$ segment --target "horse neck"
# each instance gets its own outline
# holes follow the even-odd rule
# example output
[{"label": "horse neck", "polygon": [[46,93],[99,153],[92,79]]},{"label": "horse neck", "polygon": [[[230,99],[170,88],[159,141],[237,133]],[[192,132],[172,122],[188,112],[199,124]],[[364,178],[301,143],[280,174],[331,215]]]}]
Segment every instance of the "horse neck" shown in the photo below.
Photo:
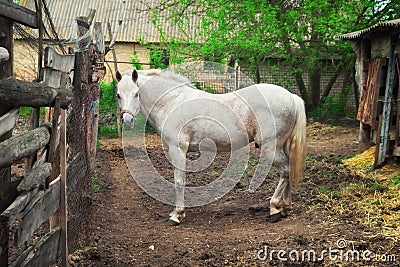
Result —
[{"label": "horse neck", "polygon": [[[152,84],[146,83],[149,81],[147,80],[143,81],[142,81],[144,85],[140,87],[139,91],[140,99],[140,111],[143,116],[145,116],[150,123],[153,127],[157,128],[157,118],[153,116],[153,114],[149,112],[154,108],[154,106],[162,95],[163,95],[163,90],[159,87]],[[139,83],[141,82],[140,80]]]},{"label": "horse neck", "polygon": [[139,74],[139,84],[141,99],[142,104],[146,107],[150,107],[154,105],[159,99],[172,90],[174,90],[182,84],[182,81],[175,79],[167,77],[157,75],[151,76],[147,76],[141,77]]},{"label": "horse neck", "polygon": [[[147,76],[141,77],[139,73],[140,107],[141,113],[147,117],[153,126],[157,127],[158,126],[153,124],[163,123],[161,122],[159,116],[154,116],[149,112],[159,103],[158,101],[168,95],[170,92],[179,88],[182,83],[187,83],[191,81],[185,80],[173,73],[171,73],[169,78],[169,73],[164,73],[161,75]],[[174,101],[171,98],[170,101]]]}]

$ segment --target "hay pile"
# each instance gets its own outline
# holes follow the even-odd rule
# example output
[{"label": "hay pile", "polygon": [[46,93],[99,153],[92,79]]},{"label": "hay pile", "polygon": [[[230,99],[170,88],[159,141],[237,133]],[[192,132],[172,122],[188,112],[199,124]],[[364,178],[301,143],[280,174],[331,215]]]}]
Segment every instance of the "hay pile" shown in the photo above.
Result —
[{"label": "hay pile", "polygon": [[388,237],[398,240],[400,239],[400,165],[391,160],[387,160],[387,163],[381,168],[377,169],[373,169],[375,150],[375,146],[349,159],[343,160],[343,164],[355,175],[360,177],[359,182],[350,184],[340,190],[341,202],[338,206],[337,200],[332,205],[336,212],[352,214],[363,224],[373,227],[378,227],[382,229],[382,234]]}]

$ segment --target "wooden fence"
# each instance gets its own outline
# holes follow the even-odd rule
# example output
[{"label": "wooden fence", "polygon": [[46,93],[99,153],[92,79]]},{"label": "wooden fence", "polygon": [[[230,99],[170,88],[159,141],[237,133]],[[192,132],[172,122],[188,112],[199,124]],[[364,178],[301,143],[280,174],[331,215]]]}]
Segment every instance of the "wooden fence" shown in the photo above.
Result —
[{"label": "wooden fence", "polygon": [[[34,12],[21,9],[7,0],[0,0],[0,10],[4,4],[12,12],[4,14],[0,11],[0,33],[6,33],[7,41],[0,38],[0,266],[50,266],[61,259],[61,266],[67,266],[69,238],[78,231],[76,221],[87,211],[75,199],[81,199],[84,193],[81,189],[87,187],[90,181],[91,170],[94,160],[97,138],[98,116],[99,82],[104,76],[104,40],[98,25],[94,27],[97,39],[93,42],[89,41],[87,46],[74,54],[60,55],[53,49],[46,48],[44,58],[44,83],[19,81],[12,76],[12,25],[14,20],[32,27],[38,26],[28,24]],[[18,111],[21,106],[31,107],[37,110],[41,107],[52,107],[52,116],[49,122],[19,135],[12,136],[12,131],[18,117]],[[81,17],[76,20],[80,36],[89,32],[95,12],[91,10],[91,17]],[[26,164],[25,175],[21,178],[11,177],[11,165],[24,160]],[[45,222],[49,222],[50,230],[45,234],[41,234],[37,231]],[[10,261],[10,249],[18,250],[17,255]],[[75,228],[69,233],[69,227]],[[53,87],[62,88],[55,91]],[[71,204],[67,199],[72,198]],[[7,17],[9,13],[14,16]]]},{"label": "wooden fence", "polygon": [[[47,88],[46,93],[56,93],[53,102],[51,98],[47,106],[55,106],[54,111],[53,123],[44,125],[20,135],[14,136],[0,143],[0,168],[6,167],[40,151],[40,157],[22,179],[11,181],[2,181],[0,189],[1,211],[0,220],[1,224],[0,237],[2,241],[0,250],[1,260],[1,266],[47,266],[53,263],[62,255],[66,259],[67,254],[66,199],[66,134],[65,111],[60,108],[60,97],[55,90]],[[53,219],[50,232],[40,239],[36,244],[27,246],[12,264],[8,264],[9,224],[17,220],[21,220],[14,231],[14,246],[21,246],[28,244],[34,232],[55,213],[59,213],[58,220]],[[5,125],[11,126],[17,118],[17,114],[14,109],[0,119],[0,129]],[[0,91],[4,91],[3,85],[12,80],[15,84],[19,83],[13,79],[0,81]],[[56,160],[55,150],[60,152],[60,161]],[[32,104],[24,102],[24,107]]]}]

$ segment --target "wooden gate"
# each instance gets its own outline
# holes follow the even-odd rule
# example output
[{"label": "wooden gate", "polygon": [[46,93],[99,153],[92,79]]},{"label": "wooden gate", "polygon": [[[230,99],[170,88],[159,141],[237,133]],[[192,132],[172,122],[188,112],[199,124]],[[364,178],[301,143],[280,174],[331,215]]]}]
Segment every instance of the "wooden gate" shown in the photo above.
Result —
[{"label": "wooden gate", "polygon": [[[0,0],[0,31],[6,34],[6,38],[0,38],[0,266],[49,266],[61,259],[62,266],[67,266],[68,246],[68,227],[70,223],[67,196],[75,189],[77,184],[88,182],[79,175],[74,175],[81,170],[75,170],[78,161],[84,158],[87,170],[84,178],[90,177],[91,166],[94,160],[97,139],[98,101],[100,95],[99,82],[104,76],[104,45],[101,31],[96,32],[100,39],[89,43],[84,49],[69,55],[60,55],[53,49],[47,47],[44,58],[44,83],[19,81],[12,76],[12,29],[14,21],[36,28],[38,15],[31,11],[22,8],[6,0]],[[44,107],[52,107],[52,116],[49,122],[19,135],[12,136],[12,131],[18,116],[18,111],[21,106],[37,108]],[[22,178],[11,177],[11,165],[28,158],[33,160],[26,160],[27,164],[25,174]],[[36,241],[32,242],[32,234],[48,220],[51,229]],[[78,18],[81,35],[89,32],[91,18]],[[10,247],[18,249],[18,257],[13,257],[13,262],[9,262]],[[76,141],[74,135],[78,134],[85,144],[83,148]],[[79,118],[81,124],[73,124]]]}]

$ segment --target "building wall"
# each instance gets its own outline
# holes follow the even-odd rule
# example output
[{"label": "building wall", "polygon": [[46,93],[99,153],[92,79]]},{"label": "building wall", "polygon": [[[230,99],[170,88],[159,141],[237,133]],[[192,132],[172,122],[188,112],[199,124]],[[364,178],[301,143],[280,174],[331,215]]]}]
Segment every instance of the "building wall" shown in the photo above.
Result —
[{"label": "building wall", "polygon": [[[36,79],[37,71],[37,64],[38,54],[37,49],[30,46],[27,42],[20,40],[14,40],[14,75],[17,79],[29,81]],[[147,69],[150,67],[149,62],[149,50],[137,43],[116,43],[114,47],[118,64],[118,70],[122,73],[133,68],[131,61],[131,54],[136,53],[141,64],[142,62],[143,69]],[[113,53],[109,52],[106,56],[105,61],[106,59],[107,73],[105,78],[106,82],[112,80],[113,74],[115,77]]]},{"label": "building wall", "polygon": [[37,73],[37,66],[38,54],[37,49],[30,46],[27,42],[19,40],[14,40],[14,76],[18,79],[28,81],[32,81],[36,79]]},{"label": "building wall", "polygon": [[[117,61],[118,69],[122,74],[127,70],[134,69],[131,63],[131,57],[135,52],[140,62],[142,65],[143,69],[149,69],[150,65],[149,64],[149,50],[143,46],[137,43],[124,43],[120,42],[115,44],[114,49],[116,53],[116,57]],[[107,70],[106,80],[111,80],[112,78],[110,71],[115,75],[114,70],[114,64],[113,53],[109,52],[106,56]]]}]

